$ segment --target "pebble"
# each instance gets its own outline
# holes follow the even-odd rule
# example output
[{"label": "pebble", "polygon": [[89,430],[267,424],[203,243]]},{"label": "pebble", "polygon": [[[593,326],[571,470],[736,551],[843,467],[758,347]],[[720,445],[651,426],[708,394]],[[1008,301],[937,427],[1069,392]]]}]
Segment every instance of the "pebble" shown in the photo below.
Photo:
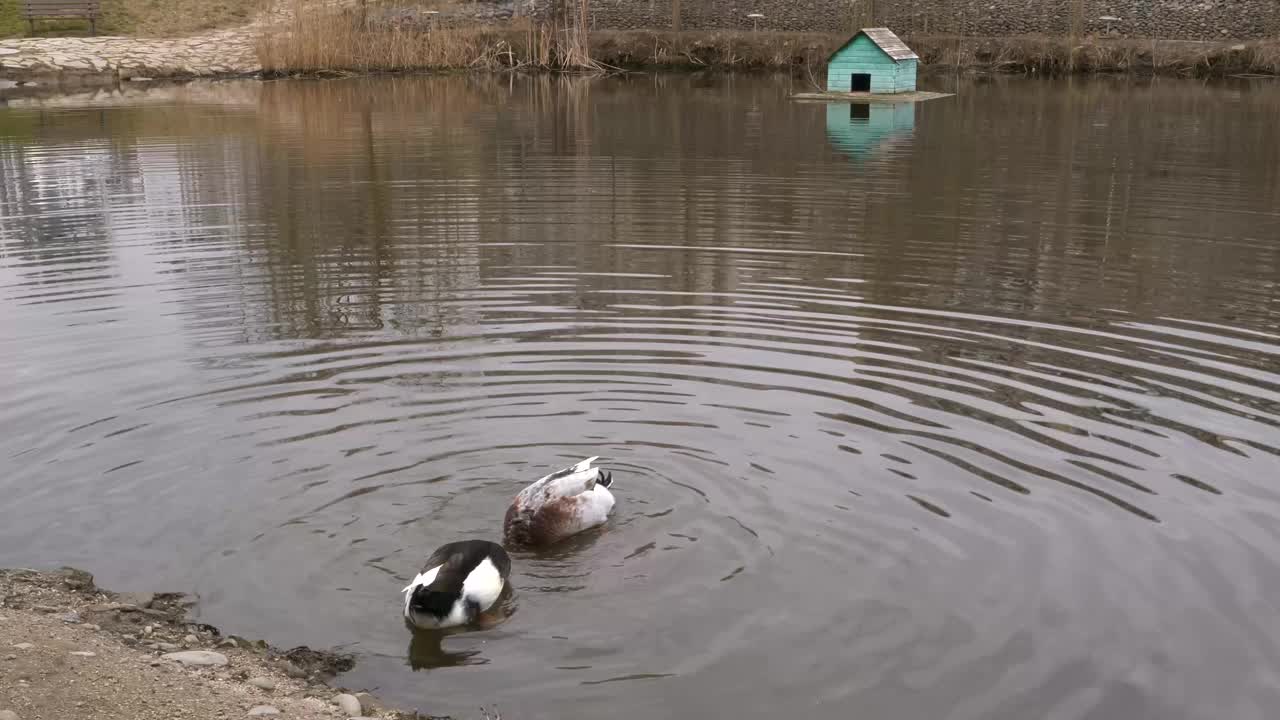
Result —
[{"label": "pebble", "polygon": [[248,712],[248,716],[252,717],[271,716],[280,715],[280,711],[275,707],[268,705],[261,705],[251,708]]},{"label": "pebble", "polygon": [[79,613],[75,611],[64,613],[59,616],[64,623],[73,624],[79,624],[81,620]]},{"label": "pebble", "polygon": [[208,651],[182,651],[168,653],[162,656],[163,659],[174,661],[187,666],[196,667],[220,667],[228,665],[229,661],[225,655]]},{"label": "pebble", "polygon": [[20,650],[29,650],[34,648],[35,646],[30,643],[25,642],[12,645],[13,648]]},{"label": "pebble", "polygon": [[247,681],[248,684],[268,692],[276,690],[276,684],[272,679],[263,677],[254,677]]},{"label": "pebble", "polygon": [[154,627],[151,625],[146,625],[143,629],[143,634],[146,636],[150,636],[154,631]]},{"label": "pebble", "polygon": [[291,662],[287,662],[283,664],[283,669],[286,675],[292,678],[299,679],[307,677],[307,672]]},{"label": "pebble", "polygon": [[96,656],[96,653],[89,651],[71,651],[69,654],[73,656],[80,657],[84,657],[88,658]]},{"label": "pebble", "polygon": [[9,710],[0,710],[0,720],[20,720],[19,716],[16,712]]},{"label": "pebble", "polygon": [[375,713],[380,709],[380,705],[372,695],[366,692],[355,693],[356,699],[360,702],[362,711],[368,713]]},{"label": "pebble", "polygon": [[116,596],[116,600],[121,603],[132,605],[139,608],[148,608],[154,603],[154,593],[142,593],[124,593]]},{"label": "pebble", "polygon": [[192,634],[188,634],[183,638],[183,642],[187,644],[195,644],[198,642],[198,638]]},{"label": "pebble", "polygon": [[220,641],[217,646],[221,648],[237,648],[238,644],[237,641],[231,638],[227,638]]},{"label": "pebble", "polygon": [[12,661],[17,659],[17,655],[11,654],[8,655],[4,658],[8,661]]},{"label": "pebble", "polygon": [[354,696],[346,693],[334,696],[330,701],[338,707],[348,717],[360,716],[362,712],[361,702]]},{"label": "pebble", "polygon": [[155,643],[156,649],[166,652],[174,652],[182,650],[182,646],[174,643],[160,643]]},{"label": "pebble", "polygon": [[96,624],[88,624],[84,626],[90,630],[96,631],[100,631],[101,627]]}]

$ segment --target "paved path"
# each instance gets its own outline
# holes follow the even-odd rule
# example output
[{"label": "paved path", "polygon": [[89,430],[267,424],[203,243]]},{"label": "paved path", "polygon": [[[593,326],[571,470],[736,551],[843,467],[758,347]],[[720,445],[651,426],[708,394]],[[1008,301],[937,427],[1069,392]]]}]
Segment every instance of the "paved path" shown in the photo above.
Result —
[{"label": "paved path", "polygon": [[210,76],[251,73],[261,70],[255,51],[255,27],[244,27],[183,38],[163,39],[124,37],[85,37],[29,38],[0,40],[0,78],[22,79],[44,75],[118,75],[122,77]]}]

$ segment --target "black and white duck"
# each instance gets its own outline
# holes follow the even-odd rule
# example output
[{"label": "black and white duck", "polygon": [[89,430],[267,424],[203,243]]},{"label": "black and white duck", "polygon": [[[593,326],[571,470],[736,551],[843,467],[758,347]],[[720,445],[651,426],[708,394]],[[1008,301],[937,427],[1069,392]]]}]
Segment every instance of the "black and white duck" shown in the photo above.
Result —
[{"label": "black and white duck", "polygon": [[422,570],[405,589],[404,616],[409,623],[420,629],[443,629],[476,623],[481,614],[496,604],[506,586],[510,568],[510,558],[501,545],[483,540],[466,540],[446,544],[435,550],[427,560]]}]

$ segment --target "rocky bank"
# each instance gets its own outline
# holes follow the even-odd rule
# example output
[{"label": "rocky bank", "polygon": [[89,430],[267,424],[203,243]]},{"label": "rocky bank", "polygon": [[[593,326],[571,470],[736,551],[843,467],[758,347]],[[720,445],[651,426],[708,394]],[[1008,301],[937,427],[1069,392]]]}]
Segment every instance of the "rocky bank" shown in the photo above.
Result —
[{"label": "rocky bank", "polygon": [[165,39],[120,37],[61,37],[0,40],[0,76],[16,82],[46,82],[80,78],[136,79],[158,77],[228,76],[256,73],[260,68],[254,48],[254,38],[248,30],[237,29],[184,38]]},{"label": "rocky bank", "polygon": [[97,588],[90,574],[70,569],[54,572],[0,569],[0,720],[173,720],[177,718],[272,718],[310,720],[361,717],[407,720],[426,717],[383,709],[374,697],[363,693],[341,693],[326,682],[352,665],[351,657],[302,647],[283,652],[260,641],[224,636],[217,628],[185,620],[192,600],[180,594],[114,593]]}]

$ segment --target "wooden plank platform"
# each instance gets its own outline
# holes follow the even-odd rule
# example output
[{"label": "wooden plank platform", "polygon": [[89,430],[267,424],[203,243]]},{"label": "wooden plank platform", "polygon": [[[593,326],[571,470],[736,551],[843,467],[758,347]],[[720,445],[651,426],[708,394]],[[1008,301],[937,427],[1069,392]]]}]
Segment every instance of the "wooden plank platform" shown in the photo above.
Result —
[{"label": "wooden plank platform", "polygon": [[827,92],[815,93],[797,93],[790,96],[792,100],[807,101],[890,104],[919,102],[953,96],[953,93],[945,93],[917,91],[913,92],[889,94]]}]

